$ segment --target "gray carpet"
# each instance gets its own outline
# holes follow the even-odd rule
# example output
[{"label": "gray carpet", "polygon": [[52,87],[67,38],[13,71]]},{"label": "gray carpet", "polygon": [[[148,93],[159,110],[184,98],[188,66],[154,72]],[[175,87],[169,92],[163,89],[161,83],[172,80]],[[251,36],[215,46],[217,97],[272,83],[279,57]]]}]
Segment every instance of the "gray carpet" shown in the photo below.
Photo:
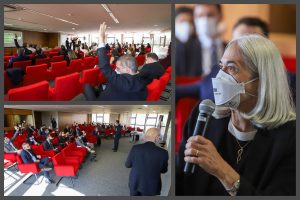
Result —
[{"label": "gray carpet", "polygon": [[[112,152],[113,139],[102,139],[102,145],[96,149],[97,153],[97,162],[92,162],[87,159],[85,163],[83,163],[82,169],[79,170],[78,177],[74,182],[74,188],[71,188],[71,181],[67,178],[63,178],[58,187],[53,184],[47,184],[43,181],[40,185],[31,185],[22,184],[22,181],[29,175],[15,174],[13,179],[5,174],[4,187],[4,195],[17,196],[31,196],[36,195],[53,196],[51,195],[60,196],[129,196],[128,180],[130,169],[127,169],[124,165],[126,159],[129,151],[132,146],[129,138],[121,138],[118,152]],[[168,173],[162,175],[162,184],[163,186],[161,195],[168,195],[171,182],[170,164]],[[51,177],[56,181],[60,180],[58,176],[57,178],[52,170]],[[34,176],[27,180],[29,182],[34,182]],[[41,180],[42,176],[38,178]]]}]

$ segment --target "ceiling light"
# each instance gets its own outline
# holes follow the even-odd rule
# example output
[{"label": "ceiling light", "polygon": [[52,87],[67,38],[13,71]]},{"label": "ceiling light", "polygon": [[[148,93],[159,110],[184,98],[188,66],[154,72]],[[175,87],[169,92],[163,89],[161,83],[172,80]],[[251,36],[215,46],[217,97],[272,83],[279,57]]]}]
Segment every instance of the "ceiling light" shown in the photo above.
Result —
[{"label": "ceiling light", "polygon": [[66,14],[71,17],[73,15],[70,13]]},{"label": "ceiling light", "polygon": [[4,23],[4,26],[13,26],[13,24],[10,24]]},{"label": "ceiling light", "polygon": [[111,12],[111,11],[107,5],[105,4],[101,4],[101,5],[108,13]]},{"label": "ceiling light", "polygon": [[119,23],[118,19],[116,18],[112,12],[107,4],[101,4],[101,5],[111,17],[114,21],[115,23]]},{"label": "ceiling light", "polygon": [[20,17],[17,19],[21,21],[23,19]]},{"label": "ceiling light", "polygon": [[148,107],[148,105],[144,105],[144,107]]},{"label": "ceiling light", "polygon": [[112,28],[108,26],[107,28],[109,29]]},{"label": "ceiling light", "polygon": [[156,27],[159,26],[155,24],[154,26]]},{"label": "ceiling light", "polygon": [[72,28],[72,30],[75,30],[75,28]]},{"label": "ceiling light", "polygon": [[47,31],[47,29],[42,29],[45,31]]}]

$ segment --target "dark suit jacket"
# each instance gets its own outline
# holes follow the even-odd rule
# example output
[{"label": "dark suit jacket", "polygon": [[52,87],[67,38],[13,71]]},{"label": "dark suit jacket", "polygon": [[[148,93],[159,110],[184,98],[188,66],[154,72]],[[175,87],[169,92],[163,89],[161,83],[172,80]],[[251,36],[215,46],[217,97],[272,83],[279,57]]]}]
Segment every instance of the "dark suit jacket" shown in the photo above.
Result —
[{"label": "dark suit jacket", "polygon": [[137,75],[121,74],[117,74],[110,66],[108,56],[107,56],[105,47],[97,49],[99,61],[99,65],[100,69],[104,75],[108,79],[108,83],[106,89],[99,95],[98,99],[104,101],[117,101],[136,100],[134,101],[142,100],[146,100],[147,94],[147,89],[145,84],[143,80]]},{"label": "dark suit jacket", "polygon": [[165,72],[165,70],[163,66],[158,62],[153,62],[155,63],[146,64],[143,66],[138,75],[139,76],[144,80],[146,85],[152,82],[153,79],[159,79]]},{"label": "dark suit jacket", "polygon": [[[290,121],[285,124],[271,130],[263,129],[259,129],[254,139],[249,147],[245,164],[242,171],[238,172],[240,175],[240,186],[237,195],[296,195],[296,189],[296,121]],[[183,171],[185,163],[184,160],[184,152],[187,139],[193,134],[193,130],[195,126],[199,110],[197,105],[191,114],[191,115],[185,126],[183,139],[180,148],[177,159],[176,172],[176,195],[207,195],[209,183],[214,177],[207,173],[202,168],[197,167],[195,174],[190,176],[184,175]],[[217,120],[213,118],[209,126],[205,137],[213,142],[219,152],[219,145],[228,129],[229,117],[221,119]]]},{"label": "dark suit jacket", "polygon": [[8,68],[12,68],[13,67],[13,63],[15,62],[29,60],[30,58],[31,57],[24,55],[20,55],[22,56],[13,57],[9,60],[8,67]]},{"label": "dark suit jacket", "polygon": [[42,143],[45,150],[54,150],[54,147],[52,143],[51,144],[47,141],[49,140],[46,140]]},{"label": "dark suit jacket", "polygon": [[[24,164],[34,163],[32,162],[34,162],[31,156],[27,151],[23,150],[21,152],[21,158]],[[35,154],[32,150],[27,150],[30,151],[33,156],[35,156],[36,159],[38,159]]]},{"label": "dark suit jacket", "polygon": [[152,142],[146,142],[146,143],[133,146],[128,156],[125,166],[128,168],[132,168],[130,173],[129,182],[130,194],[133,195],[137,194],[139,192],[143,195],[147,196],[154,195],[160,195],[161,187],[161,173],[166,173],[168,169],[168,152],[164,149],[157,146]]}]

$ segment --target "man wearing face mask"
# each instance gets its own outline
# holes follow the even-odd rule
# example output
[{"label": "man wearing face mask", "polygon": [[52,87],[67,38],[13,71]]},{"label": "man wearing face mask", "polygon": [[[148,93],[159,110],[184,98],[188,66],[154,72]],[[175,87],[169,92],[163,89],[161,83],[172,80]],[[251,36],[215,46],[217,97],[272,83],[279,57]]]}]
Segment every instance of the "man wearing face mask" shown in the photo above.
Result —
[{"label": "man wearing face mask", "polygon": [[164,149],[157,146],[156,143],[159,139],[160,134],[158,128],[151,128],[146,131],[144,138],[146,142],[142,144],[134,145],[130,151],[125,164],[126,167],[131,169],[129,180],[130,196],[149,196],[160,195],[161,189],[161,173],[166,173],[168,170],[168,152]]},{"label": "man wearing face mask", "polygon": [[[278,195],[283,196],[296,195],[296,115],[289,88],[282,59],[276,46],[269,39],[257,34],[239,37],[230,41],[219,64],[220,69],[216,77],[212,79],[213,89],[216,107],[204,138],[200,132],[198,136],[192,136],[199,112],[198,107],[193,110],[184,128],[184,135],[178,155],[176,175],[176,195],[228,195],[232,196],[243,195]],[[196,164],[196,171],[191,175],[184,174],[184,166],[186,162]],[[229,112],[229,116],[219,116],[217,112],[220,108],[226,108]]]},{"label": "man wearing face mask", "polygon": [[176,14],[175,20],[175,24],[176,50],[176,54],[175,58],[176,60],[175,64],[176,68],[176,74],[179,75],[185,75],[189,65],[189,60],[190,60],[187,53],[187,43],[190,38],[194,35],[193,12],[192,8],[185,7],[180,7],[176,9],[175,16]]},{"label": "man wearing face mask", "polygon": [[137,69],[138,67],[135,58],[130,55],[125,55],[120,57],[116,63],[116,72],[110,66],[108,56],[107,56],[104,42],[105,38],[106,30],[107,26],[105,22],[100,25],[99,32],[99,45],[97,51],[98,56],[99,60],[99,68],[100,70],[108,80],[108,83],[104,91],[100,91],[100,93],[97,97],[91,85],[87,84],[84,85],[84,94],[87,100],[112,101],[131,101],[146,100],[147,94],[147,89],[145,84],[141,77],[137,76]]},{"label": "man wearing face mask", "polygon": [[186,44],[185,48],[186,52],[183,52],[182,55],[175,55],[180,56],[185,59],[185,66],[182,66],[185,71],[181,71],[176,65],[176,70],[178,69],[179,73],[176,71],[176,76],[184,76],[197,77],[204,76],[210,73],[212,68],[218,61],[221,57],[224,51],[225,45],[221,38],[221,35],[223,32],[221,24],[222,16],[222,10],[220,4],[197,4],[194,8],[194,13],[193,13],[196,35],[196,36],[190,38]]}]

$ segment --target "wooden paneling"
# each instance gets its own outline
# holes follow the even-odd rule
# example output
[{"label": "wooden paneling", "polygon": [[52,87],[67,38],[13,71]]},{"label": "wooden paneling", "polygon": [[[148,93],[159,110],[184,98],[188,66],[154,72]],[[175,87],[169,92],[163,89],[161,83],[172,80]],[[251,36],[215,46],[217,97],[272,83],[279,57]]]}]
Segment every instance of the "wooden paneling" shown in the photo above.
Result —
[{"label": "wooden paneling", "polygon": [[[59,33],[46,33],[42,32],[26,31],[22,31],[23,35],[23,42],[25,42],[29,44],[35,44],[44,47],[54,48],[54,47],[58,46],[60,37]],[[6,47],[4,51],[5,53],[5,55],[11,55],[16,53],[16,48],[14,47]]]},{"label": "wooden paneling", "polygon": [[71,125],[72,123],[76,122],[80,124],[84,124],[83,123],[88,121],[88,114],[77,114],[71,113],[59,112],[58,115],[58,119],[59,129],[61,129],[62,130],[65,126],[67,124]]},{"label": "wooden paneling", "polygon": [[32,115],[32,110],[28,110],[24,109],[25,110],[21,109],[17,109],[5,108],[4,110],[4,114],[17,115]]}]

